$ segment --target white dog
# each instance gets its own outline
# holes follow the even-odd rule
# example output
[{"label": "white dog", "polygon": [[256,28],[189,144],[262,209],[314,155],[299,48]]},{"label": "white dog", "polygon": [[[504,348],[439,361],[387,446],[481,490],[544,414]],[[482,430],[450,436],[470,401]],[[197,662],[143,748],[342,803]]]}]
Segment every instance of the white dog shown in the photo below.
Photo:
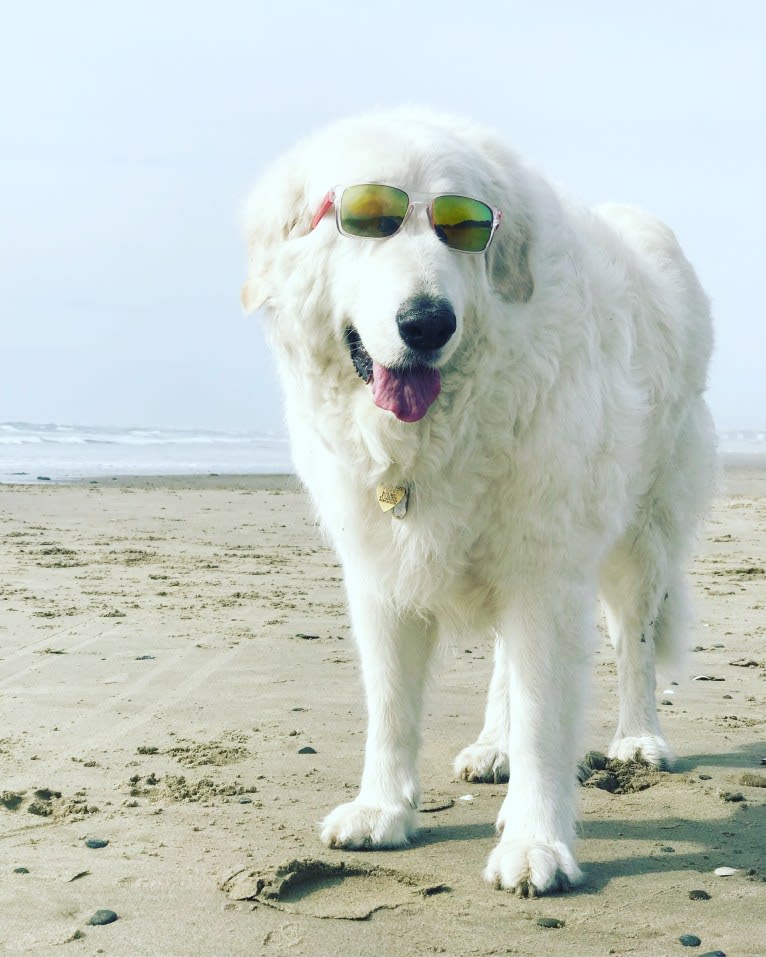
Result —
[{"label": "white dog", "polygon": [[455,760],[455,773],[471,781],[511,778],[497,823],[501,836],[486,866],[485,879],[523,895],[563,889],[583,878],[574,857],[577,763],[599,592],[617,656],[621,713],[609,755],[668,765],[673,758],[659,726],[655,704],[655,655],[677,662],[688,617],[683,565],[711,490],[715,456],[712,422],[703,397],[712,338],[708,301],[669,228],[638,210],[615,205],[589,210],[563,197],[493,135],[455,118],[408,110],[376,113],[340,123],[298,145],[266,172],[248,204],[249,273],[242,295],[247,311],[265,305],[282,381],[296,467],[342,560],[354,633],[360,650],[369,716],[365,761],[359,796],[325,818],[321,839],[334,848],[392,847],[408,843],[417,829],[419,793],[417,765],[424,684],[439,636],[471,630],[495,639],[495,663],[483,731]]}]

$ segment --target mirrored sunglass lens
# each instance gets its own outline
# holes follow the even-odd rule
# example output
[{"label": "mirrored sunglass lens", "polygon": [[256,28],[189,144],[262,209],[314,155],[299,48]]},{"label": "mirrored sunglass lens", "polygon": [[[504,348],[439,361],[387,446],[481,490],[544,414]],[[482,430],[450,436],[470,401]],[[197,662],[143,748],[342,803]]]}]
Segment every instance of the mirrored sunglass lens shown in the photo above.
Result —
[{"label": "mirrored sunglass lens", "polygon": [[453,249],[470,252],[481,252],[487,247],[492,233],[493,213],[491,208],[483,202],[460,196],[446,195],[435,198],[432,205],[432,218],[434,229],[439,239]]},{"label": "mirrored sunglass lens", "polygon": [[409,205],[409,199],[406,193],[394,187],[370,184],[347,187],[343,192],[340,207],[340,222],[344,231],[355,236],[371,238],[383,238],[393,235],[401,226]]}]

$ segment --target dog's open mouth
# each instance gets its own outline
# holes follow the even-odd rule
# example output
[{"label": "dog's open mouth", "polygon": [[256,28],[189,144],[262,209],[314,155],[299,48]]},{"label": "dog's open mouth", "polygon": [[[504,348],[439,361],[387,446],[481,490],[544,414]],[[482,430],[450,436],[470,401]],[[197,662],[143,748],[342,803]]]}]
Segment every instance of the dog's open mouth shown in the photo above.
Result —
[{"label": "dog's open mouth", "polygon": [[416,422],[423,418],[431,405],[439,395],[441,388],[440,370],[422,363],[417,363],[398,368],[387,368],[374,361],[365,348],[358,333],[352,326],[346,330],[345,338],[353,364],[357,373],[364,382],[372,385],[373,400],[378,407],[391,412],[400,420],[406,422]]}]

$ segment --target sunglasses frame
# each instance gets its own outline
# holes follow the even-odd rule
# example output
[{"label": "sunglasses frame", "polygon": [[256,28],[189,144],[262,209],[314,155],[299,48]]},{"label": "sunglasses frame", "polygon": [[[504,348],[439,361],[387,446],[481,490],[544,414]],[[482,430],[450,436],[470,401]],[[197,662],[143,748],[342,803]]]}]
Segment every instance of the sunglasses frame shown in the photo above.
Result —
[{"label": "sunglasses frame", "polygon": [[[425,207],[428,218],[429,225],[441,242],[453,251],[473,255],[481,255],[487,251],[497,230],[502,222],[502,211],[483,201],[449,192],[429,193],[410,193],[401,188],[381,183],[361,183],[333,186],[325,195],[317,211],[311,221],[310,230],[314,229],[334,205],[336,228],[341,235],[356,239],[368,239],[374,241],[384,241],[393,237],[402,230],[416,207]],[[342,227],[340,209],[344,191],[353,186],[381,186],[397,190],[407,196],[408,206],[401,223],[395,231],[387,236],[375,237],[363,237],[347,231]],[[433,218],[432,210],[434,201],[443,197],[453,197],[482,203],[492,212],[492,220],[489,237],[485,246],[480,250],[465,250],[456,248],[440,239]]]}]

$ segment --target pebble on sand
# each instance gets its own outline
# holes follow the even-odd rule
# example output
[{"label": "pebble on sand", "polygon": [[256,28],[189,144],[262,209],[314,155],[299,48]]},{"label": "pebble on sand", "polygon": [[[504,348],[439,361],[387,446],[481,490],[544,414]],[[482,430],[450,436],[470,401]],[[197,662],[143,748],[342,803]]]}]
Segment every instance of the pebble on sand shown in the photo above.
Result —
[{"label": "pebble on sand", "polygon": [[711,895],[707,891],[699,889],[689,891],[688,895],[690,900],[711,900]]},{"label": "pebble on sand", "polygon": [[536,921],[538,926],[546,928],[561,928],[566,925],[564,920],[552,917],[539,917]]},{"label": "pebble on sand", "polygon": [[107,909],[99,909],[88,919],[88,924],[94,926],[110,924],[118,919],[118,915],[114,911]]},{"label": "pebble on sand", "polygon": [[679,941],[683,946],[694,947],[698,947],[701,943],[701,939],[695,935],[691,934],[685,934],[680,936]]},{"label": "pebble on sand", "polygon": [[94,838],[90,838],[85,841],[86,848],[95,849],[100,849],[106,847],[109,843],[109,841],[105,839]]},{"label": "pebble on sand", "polygon": [[317,754],[316,750],[310,746],[306,746],[298,750],[298,754]]},{"label": "pebble on sand", "polygon": [[721,866],[716,868],[714,872],[716,876],[724,877],[728,877],[733,875],[737,873],[738,869],[727,866]]}]

